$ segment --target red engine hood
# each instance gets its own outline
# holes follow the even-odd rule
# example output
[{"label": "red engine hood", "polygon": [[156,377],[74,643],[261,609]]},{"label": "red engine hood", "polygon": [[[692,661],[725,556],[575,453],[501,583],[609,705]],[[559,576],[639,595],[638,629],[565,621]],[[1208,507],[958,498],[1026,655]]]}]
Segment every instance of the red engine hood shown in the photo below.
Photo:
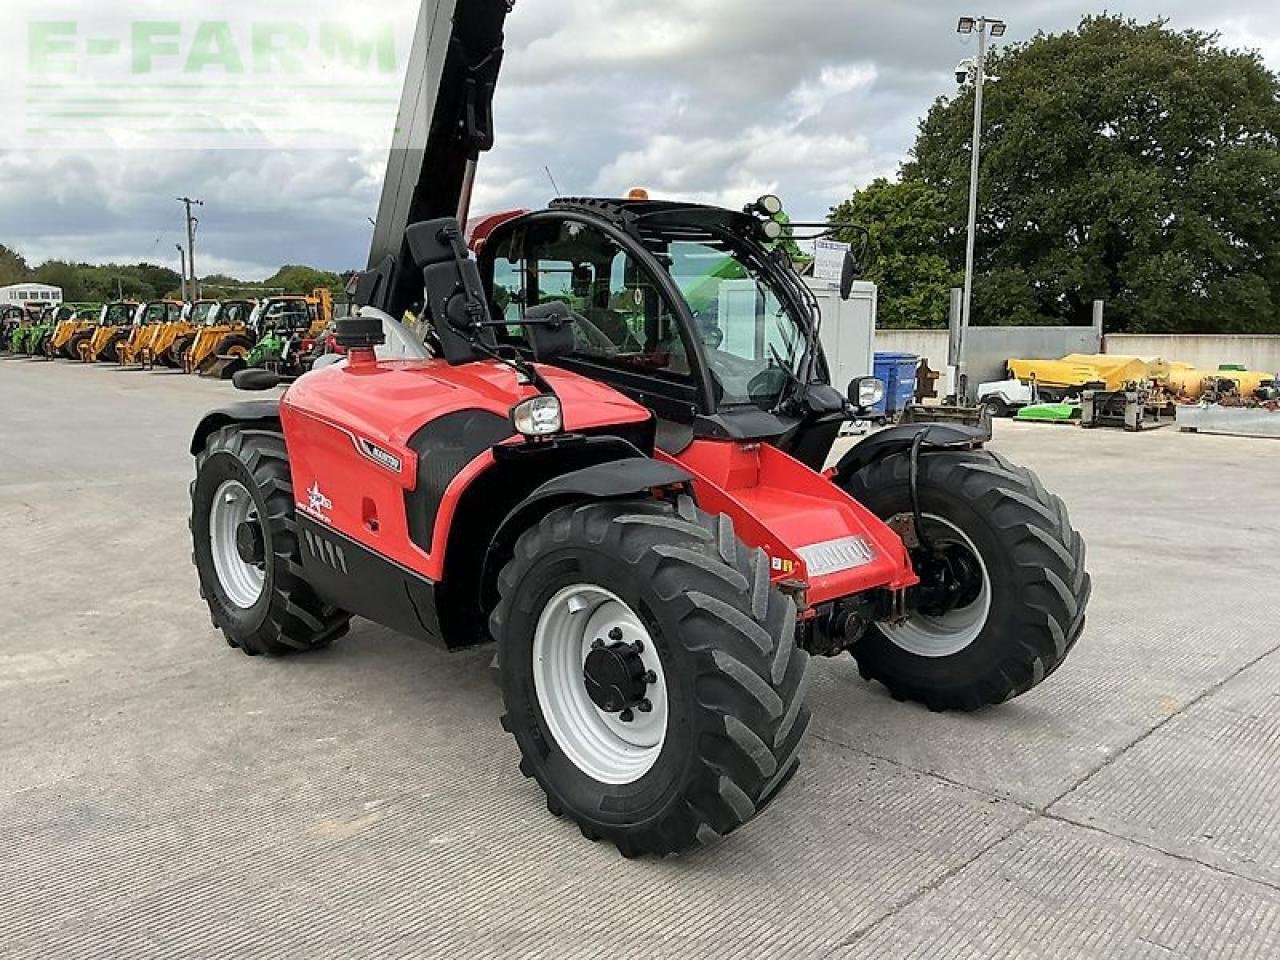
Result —
[{"label": "red engine hood", "polygon": [[[519,385],[514,370],[493,360],[452,366],[441,360],[400,360],[355,367],[342,363],[309,373],[289,388],[282,403],[297,412],[331,424],[409,457],[408,440],[425,424],[459,410],[482,410],[506,417],[513,405],[538,393],[534,388]],[[539,371],[561,398],[567,431],[584,431],[616,424],[643,423],[651,417],[649,411],[604,384],[558,368],[539,365]]]}]

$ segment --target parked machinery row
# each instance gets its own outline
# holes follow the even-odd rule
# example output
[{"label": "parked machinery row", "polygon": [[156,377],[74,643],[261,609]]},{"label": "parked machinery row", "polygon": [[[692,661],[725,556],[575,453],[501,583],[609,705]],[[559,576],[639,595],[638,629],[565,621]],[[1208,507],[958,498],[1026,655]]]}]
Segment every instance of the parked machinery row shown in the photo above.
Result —
[{"label": "parked machinery row", "polygon": [[167,299],[144,302],[121,300],[108,303],[67,303],[36,310],[11,305],[0,310],[0,353],[15,357],[138,366],[145,369],[160,367],[227,379],[238,370],[253,366],[294,375],[305,372],[327,348],[334,313],[332,294],[322,287],[307,295],[281,295],[257,299],[200,300],[189,304]]}]

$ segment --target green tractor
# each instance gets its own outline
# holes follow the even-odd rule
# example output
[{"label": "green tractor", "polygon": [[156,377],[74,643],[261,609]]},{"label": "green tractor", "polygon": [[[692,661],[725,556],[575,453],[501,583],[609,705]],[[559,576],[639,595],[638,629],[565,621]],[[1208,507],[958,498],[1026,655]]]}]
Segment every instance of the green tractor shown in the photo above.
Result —
[{"label": "green tractor", "polygon": [[36,351],[41,338],[56,325],[55,317],[59,308],[55,306],[45,306],[35,317],[16,329],[11,337],[10,348],[13,355],[30,358],[37,355]]},{"label": "green tractor", "polygon": [[308,371],[313,361],[313,352],[318,334],[326,328],[331,317],[331,307],[327,308],[325,301],[301,296],[280,296],[267,299],[256,307],[249,319],[247,333],[256,343],[245,356],[219,356],[216,372],[221,379],[232,379],[239,371],[250,368],[265,369],[289,377],[299,376]]},{"label": "green tractor", "polygon": [[13,341],[28,319],[26,310],[22,306],[15,304],[8,304],[0,307],[0,353],[13,353]]}]

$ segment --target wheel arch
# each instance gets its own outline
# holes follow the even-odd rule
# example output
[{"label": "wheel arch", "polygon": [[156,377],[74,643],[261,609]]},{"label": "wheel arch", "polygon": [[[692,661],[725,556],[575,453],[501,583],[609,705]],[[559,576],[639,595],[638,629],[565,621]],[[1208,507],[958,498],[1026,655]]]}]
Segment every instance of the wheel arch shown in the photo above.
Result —
[{"label": "wheel arch", "polygon": [[980,449],[985,446],[987,435],[979,429],[958,425],[927,423],[911,423],[898,425],[878,432],[857,444],[845,454],[836,467],[835,480],[843,481],[875,462],[910,451],[918,436],[923,435],[922,448],[930,451],[943,450],[963,451]]},{"label": "wheel arch", "polygon": [[281,430],[281,424],[278,399],[261,399],[257,400],[239,402],[215,409],[206,414],[198,424],[193,434],[190,450],[191,455],[195,456],[205,449],[209,437],[226,426],[239,425],[270,429]]},{"label": "wheel arch", "polygon": [[511,447],[460,494],[448,537],[438,600],[438,613],[445,638],[485,638],[487,611],[497,600],[497,575],[510,556],[518,535],[558,507],[576,502],[647,495],[654,489],[687,485],[693,478],[682,468],[652,459],[625,439],[609,436],[580,438],[570,443]]}]

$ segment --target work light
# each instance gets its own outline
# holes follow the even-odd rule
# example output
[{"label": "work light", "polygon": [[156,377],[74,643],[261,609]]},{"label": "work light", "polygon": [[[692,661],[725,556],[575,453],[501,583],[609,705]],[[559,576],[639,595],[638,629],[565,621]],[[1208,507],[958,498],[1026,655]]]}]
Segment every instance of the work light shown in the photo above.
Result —
[{"label": "work light", "polygon": [[551,436],[563,431],[563,420],[562,407],[559,398],[553,395],[540,395],[516,405],[511,411],[512,422],[517,432],[526,437],[533,438]]}]

